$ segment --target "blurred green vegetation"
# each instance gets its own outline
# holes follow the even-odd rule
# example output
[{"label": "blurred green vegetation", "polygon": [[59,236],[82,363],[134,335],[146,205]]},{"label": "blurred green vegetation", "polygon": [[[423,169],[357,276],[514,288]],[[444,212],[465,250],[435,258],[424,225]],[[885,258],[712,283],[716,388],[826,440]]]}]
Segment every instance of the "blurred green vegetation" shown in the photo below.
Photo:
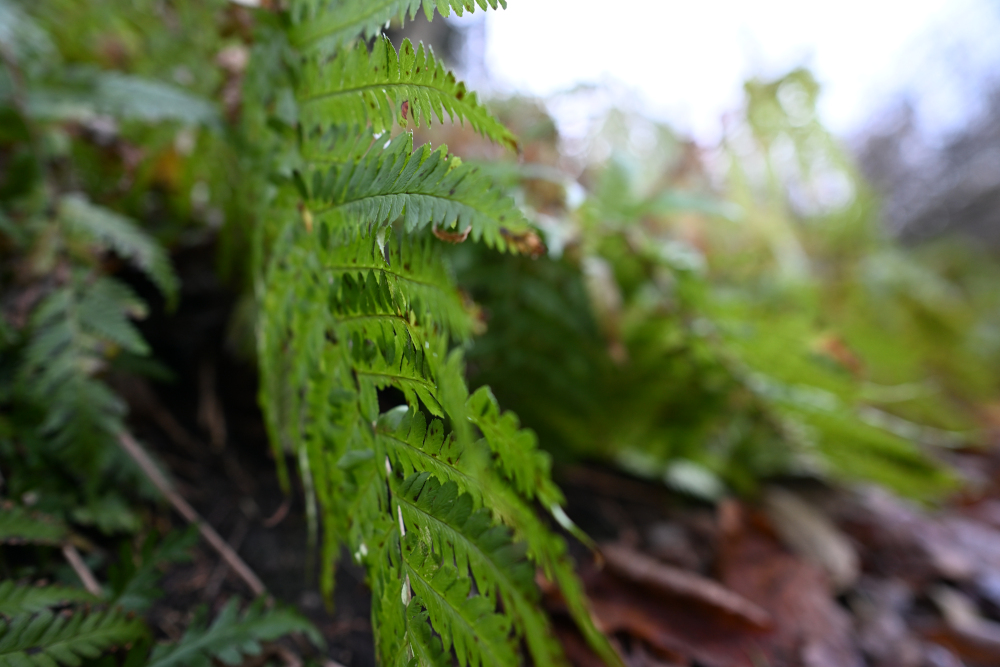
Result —
[{"label": "blurred green vegetation", "polygon": [[[117,442],[126,425],[127,402],[114,382],[132,374],[169,381],[173,372],[155,359],[136,325],[154,307],[175,310],[183,290],[167,249],[212,242],[227,221],[246,221],[247,201],[240,191],[241,155],[238,119],[243,42],[251,37],[248,13],[225,2],[187,3],[54,0],[38,3],[0,1],[0,393],[0,664],[92,665],[207,664],[218,656],[229,662],[262,652],[261,643],[295,631],[306,632],[318,647],[323,639],[299,613],[261,600],[240,614],[235,597],[209,626],[201,609],[185,635],[172,642],[155,642],[150,627],[134,613],[146,611],[164,592],[157,587],[165,564],[190,559],[197,532],[173,532],[160,539],[154,526],[165,524],[150,507],[159,494]],[[78,564],[68,556],[78,547],[87,554]],[[118,656],[103,655],[116,646]]]},{"label": "blurred green vegetation", "polygon": [[498,179],[517,191],[545,231],[551,252],[541,260],[499,256],[471,247],[458,247],[453,256],[460,279],[483,310],[486,330],[468,353],[473,383],[487,384],[540,435],[540,440],[566,459],[602,459],[699,495],[716,497],[728,489],[752,493],[761,479],[788,474],[880,483],[912,497],[935,499],[958,481],[939,460],[948,448],[982,444],[996,421],[1000,286],[995,258],[963,239],[950,238],[912,248],[901,247],[881,230],[878,201],[840,144],[816,118],[817,85],[808,71],[796,70],[777,80],[747,82],[744,113],[730,121],[719,149],[701,149],[663,126],[616,109],[605,114],[589,144],[593,157],[576,163],[559,154],[555,127],[538,104],[510,102],[507,120],[524,136],[536,138],[524,151],[541,163],[492,165]]}]

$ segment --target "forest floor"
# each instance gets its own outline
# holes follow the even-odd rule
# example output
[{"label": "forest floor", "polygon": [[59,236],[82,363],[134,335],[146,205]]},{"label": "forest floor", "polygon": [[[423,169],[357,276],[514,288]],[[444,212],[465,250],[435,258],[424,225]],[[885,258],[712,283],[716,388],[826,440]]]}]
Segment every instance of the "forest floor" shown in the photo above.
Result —
[{"label": "forest floor", "polygon": [[[950,462],[968,477],[967,490],[936,509],[919,508],[876,488],[838,488],[812,481],[788,480],[771,485],[754,501],[726,500],[714,506],[681,497],[664,488],[599,466],[556,467],[556,479],[568,497],[568,514],[602,546],[599,558],[577,542],[570,545],[590,596],[597,625],[610,634],[629,666],[695,665],[707,667],[854,667],[935,667],[1000,665],[1000,447],[993,449],[949,453]],[[171,383],[130,382],[123,392],[131,399],[131,428],[169,470],[179,491],[258,574],[273,595],[296,606],[314,621],[328,642],[325,666],[374,666],[369,596],[362,572],[344,557],[339,567],[333,611],[328,611],[317,591],[317,564],[307,547],[307,525],[300,489],[287,496],[280,489],[256,398],[254,369],[228,351],[226,331],[234,299],[217,280],[210,247],[197,247],[174,256],[184,287],[181,309],[171,315],[155,314],[142,328],[158,359],[177,374]],[[163,580],[164,597],[153,610],[150,623],[167,637],[179,635],[198,603],[218,610],[232,594],[249,595],[246,585],[202,542],[192,562],[171,566]],[[566,618],[559,597],[539,580],[557,630],[573,665],[601,665]],[[291,665],[310,650],[303,644],[277,652]],[[174,514],[168,521],[180,527],[184,521]]]}]

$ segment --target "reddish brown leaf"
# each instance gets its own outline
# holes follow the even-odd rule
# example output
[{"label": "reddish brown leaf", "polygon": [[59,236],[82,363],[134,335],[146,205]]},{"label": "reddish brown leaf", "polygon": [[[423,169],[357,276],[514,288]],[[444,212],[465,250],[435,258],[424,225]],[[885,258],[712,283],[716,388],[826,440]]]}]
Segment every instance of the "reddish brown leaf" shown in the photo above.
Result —
[{"label": "reddish brown leaf", "polygon": [[669,596],[684,598],[699,602],[724,614],[731,615],[758,629],[768,629],[773,625],[770,615],[758,606],[716,582],[696,574],[666,565],[622,545],[607,544],[600,547],[608,568],[616,574],[654,592]]},{"label": "reddish brown leaf", "polygon": [[726,522],[727,533],[720,550],[720,579],[730,588],[759,605],[772,615],[776,629],[761,639],[762,654],[774,665],[801,665],[809,667],[855,667],[863,664],[853,638],[850,619],[832,598],[832,592],[825,574],[818,568],[795,557],[783,550],[774,536],[763,529],[767,519],[756,515],[751,522],[738,511],[730,510]]}]

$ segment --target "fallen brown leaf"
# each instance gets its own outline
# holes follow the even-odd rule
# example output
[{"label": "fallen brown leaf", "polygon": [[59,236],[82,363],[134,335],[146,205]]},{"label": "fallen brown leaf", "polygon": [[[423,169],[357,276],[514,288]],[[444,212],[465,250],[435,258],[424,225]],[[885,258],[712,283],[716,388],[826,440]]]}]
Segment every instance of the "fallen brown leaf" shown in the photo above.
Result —
[{"label": "fallen brown leaf", "polygon": [[774,536],[765,531],[766,519],[762,516],[749,517],[737,507],[728,509],[724,524],[726,530],[719,553],[720,578],[725,585],[765,609],[774,618],[775,630],[760,639],[761,651],[771,665],[801,665],[805,667],[860,667],[863,663],[853,638],[850,617],[834,602],[828,579],[819,568],[784,551]]},{"label": "fallen brown leaf", "polygon": [[711,579],[667,565],[634,550],[618,544],[604,544],[601,548],[607,567],[616,574],[650,590],[663,595],[684,598],[701,603],[722,613],[733,616],[758,629],[769,629],[773,624],[769,614],[758,606]]}]

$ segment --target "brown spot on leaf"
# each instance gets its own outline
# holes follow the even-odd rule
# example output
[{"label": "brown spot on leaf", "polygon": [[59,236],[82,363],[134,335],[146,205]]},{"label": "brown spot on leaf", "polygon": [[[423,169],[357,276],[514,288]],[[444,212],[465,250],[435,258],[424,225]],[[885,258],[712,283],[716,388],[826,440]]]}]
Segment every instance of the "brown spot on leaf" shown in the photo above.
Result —
[{"label": "brown spot on leaf", "polygon": [[446,242],[456,244],[464,242],[467,238],[471,230],[471,226],[467,227],[463,232],[449,232],[437,229],[436,222],[432,228],[432,233],[439,239]]}]

